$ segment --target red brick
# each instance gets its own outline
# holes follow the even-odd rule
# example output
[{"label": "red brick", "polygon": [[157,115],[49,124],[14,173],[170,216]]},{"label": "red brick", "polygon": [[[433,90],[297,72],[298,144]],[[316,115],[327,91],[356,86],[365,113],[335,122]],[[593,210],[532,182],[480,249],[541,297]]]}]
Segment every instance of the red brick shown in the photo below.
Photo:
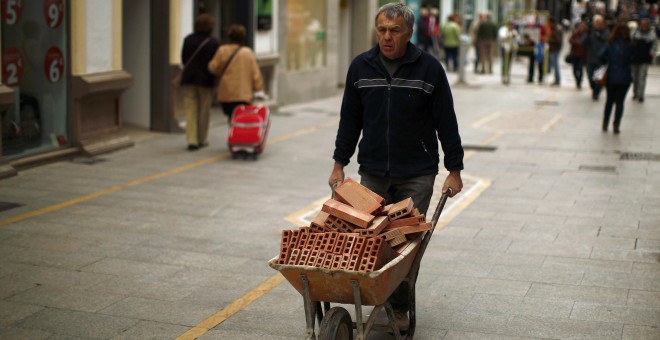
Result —
[{"label": "red brick", "polygon": [[389,241],[400,236],[404,236],[403,235],[400,231],[400,228],[396,228],[398,229],[393,229],[381,234],[383,239],[386,241]]},{"label": "red brick", "polygon": [[329,232],[325,234],[324,243],[323,241],[322,249],[324,252],[331,253],[334,248],[334,245],[337,239],[337,237],[338,233],[334,232]]},{"label": "red brick", "polygon": [[369,224],[374,218],[374,216],[360,211],[348,205],[332,199],[330,199],[323,204],[322,210],[338,218],[362,228],[367,228]]},{"label": "red brick", "polygon": [[295,248],[291,250],[291,253],[289,257],[289,261],[286,263],[290,265],[295,265],[298,261],[299,256],[300,252],[300,249]]},{"label": "red brick", "polygon": [[348,178],[340,184],[335,190],[335,196],[338,201],[348,204],[350,206],[368,214],[374,214],[382,208],[381,204],[384,199],[371,191],[365,187],[349,178]]},{"label": "red brick", "polygon": [[347,236],[349,234],[343,233],[339,233],[337,236],[337,240],[334,247],[332,251],[332,253],[337,254],[342,254],[344,250],[344,248],[346,244]]},{"label": "red brick", "polygon": [[299,243],[301,231],[297,230],[292,231],[292,232],[290,244],[290,248],[297,248]]},{"label": "red brick", "polygon": [[417,215],[419,216],[414,216],[406,217],[394,220],[389,222],[389,224],[383,229],[386,231],[401,227],[408,226],[417,225],[425,221],[425,219],[424,215]]},{"label": "red brick", "polygon": [[410,226],[403,227],[398,229],[401,234],[405,235],[417,233],[426,231],[430,230],[431,226],[429,223],[421,223],[421,224]]},{"label": "red brick", "polygon": [[407,240],[406,236],[404,235],[400,235],[388,241],[389,245],[392,247],[394,247],[401,244],[406,242]]},{"label": "red brick", "polygon": [[306,265],[309,256],[311,252],[311,250],[306,248],[301,250],[300,255],[297,261],[296,262],[297,265]]},{"label": "red brick", "polygon": [[330,215],[324,211],[320,211],[315,217],[312,221],[310,225],[312,228],[317,230],[321,232],[325,230],[325,224],[327,220]]},{"label": "red brick", "polygon": [[387,216],[376,216],[370,226],[366,229],[359,229],[357,230],[360,235],[368,237],[377,235],[384,229],[388,226],[389,221]]},{"label": "red brick", "polygon": [[394,204],[388,211],[388,216],[391,221],[404,217],[411,213],[413,208],[414,203],[411,197],[405,199]]},{"label": "red brick", "polygon": [[327,253],[325,258],[324,259],[323,264],[321,267],[321,268],[330,269],[332,268],[333,263],[335,259],[335,254],[329,253]]},{"label": "red brick", "polygon": [[311,250],[309,257],[308,257],[306,265],[311,266],[315,266],[317,262],[319,254],[319,251],[315,250]]},{"label": "red brick", "polygon": [[330,216],[326,222],[326,228],[328,228],[334,231],[342,233],[351,233],[356,229],[360,229],[335,216]]}]

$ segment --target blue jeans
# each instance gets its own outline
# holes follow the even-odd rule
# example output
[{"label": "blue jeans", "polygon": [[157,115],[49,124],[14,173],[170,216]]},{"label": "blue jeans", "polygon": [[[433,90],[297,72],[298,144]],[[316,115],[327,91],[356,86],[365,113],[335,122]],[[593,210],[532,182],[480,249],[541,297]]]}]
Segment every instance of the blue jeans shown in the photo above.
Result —
[{"label": "blue jeans", "polygon": [[560,78],[559,57],[559,53],[558,51],[556,52],[550,52],[549,55],[549,71],[553,71],[554,72],[555,80],[554,84],[560,85]]},{"label": "blue jeans", "polygon": [[[436,174],[402,178],[386,176],[373,176],[360,171],[361,180],[361,184],[386,199],[387,204],[398,202],[411,196],[416,208],[423,214],[427,212],[433,192],[433,187],[435,180]],[[410,308],[410,287],[408,282],[404,281],[395,290],[388,299],[395,311],[408,312]]]}]

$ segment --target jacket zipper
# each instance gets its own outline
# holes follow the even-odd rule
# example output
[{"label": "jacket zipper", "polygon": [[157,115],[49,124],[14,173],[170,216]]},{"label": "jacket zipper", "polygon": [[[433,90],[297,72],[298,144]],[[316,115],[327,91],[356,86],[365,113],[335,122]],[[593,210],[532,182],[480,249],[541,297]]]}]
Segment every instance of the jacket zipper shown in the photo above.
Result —
[{"label": "jacket zipper", "polygon": [[387,173],[389,176],[390,170],[390,120],[391,98],[391,80],[390,78],[388,83],[387,104],[387,125],[386,134],[387,156]]}]

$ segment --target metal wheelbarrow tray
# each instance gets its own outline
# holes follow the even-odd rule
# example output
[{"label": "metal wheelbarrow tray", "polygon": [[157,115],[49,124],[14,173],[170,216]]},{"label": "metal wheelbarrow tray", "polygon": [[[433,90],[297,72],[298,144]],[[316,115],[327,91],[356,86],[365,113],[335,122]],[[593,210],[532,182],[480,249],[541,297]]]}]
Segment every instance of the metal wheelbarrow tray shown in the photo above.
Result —
[{"label": "metal wheelbarrow tray", "polygon": [[[412,339],[416,325],[415,304],[415,285],[421,260],[447,199],[452,191],[442,194],[433,216],[431,229],[418,235],[400,254],[377,271],[367,272],[320,268],[311,266],[278,264],[278,255],[268,262],[269,266],[280,272],[303,297],[305,310],[307,327],[305,339],[317,339],[315,332],[315,316],[319,323],[319,339],[353,339],[353,329],[357,329],[357,340],[364,340],[371,330],[387,331],[393,334],[396,339]],[[408,282],[410,306],[409,315],[409,329],[404,336],[398,330],[391,305],[387,299],[404,280]],[[347,310],[341,307],[330,308],[330,302],[342,304],[354,304],[356,321],[352,322],[350,315]],[[363,323],[362,312],[362,305],[375,306],[366,323]],[[388,320],[388,325],[375,325],[376,317],[384,312]],[[321,310],[321,301],[325,306]]]}]

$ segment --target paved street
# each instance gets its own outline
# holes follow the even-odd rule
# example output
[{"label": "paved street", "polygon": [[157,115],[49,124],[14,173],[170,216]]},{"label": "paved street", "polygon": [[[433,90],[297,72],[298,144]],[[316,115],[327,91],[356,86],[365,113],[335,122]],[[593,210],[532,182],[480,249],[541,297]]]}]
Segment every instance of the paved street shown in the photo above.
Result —
[{"label": "paved street", "polygon": [[[5,339],[192,339],[303,339],[305,326],[302,296],[266,262],[279,253],[280,230],[296,227],[329,196],[328,179],[341,98],[337,96],[279,108],[273,115],[268,145],[259,160],[232,160],[226,148],[226,118],[215,112],[210,147],[188,153],[183,134],[159,134],[129,129],[137,145],[96,158],[61,162],[22,171],[17,176],[0,182],[0,238],[0,338]],[[660,339],[660,129],[660,66],[651,67],[645,103],[633,102],[628,94],[620,135],[600,132],[605,95],[593,103],[588,88],[576,90],[570,70],[563,64],[561,88],[525,83],[526,63],[515,61],[512,85],[503,86],[498,75],[467,75],[468,85],[453,85],[455,104],[466,153],[463,193],[450,200],[423,259],[417,286],[417,339]],[[347,176],[359,179],[354,161],[347,169]],[[388,334],[372,333],[369,339],[392,339]],[[441,186],[445,172],[438,177],[436,186]],[[450,84],[456,84],[456,74],[450,74]]]}]

